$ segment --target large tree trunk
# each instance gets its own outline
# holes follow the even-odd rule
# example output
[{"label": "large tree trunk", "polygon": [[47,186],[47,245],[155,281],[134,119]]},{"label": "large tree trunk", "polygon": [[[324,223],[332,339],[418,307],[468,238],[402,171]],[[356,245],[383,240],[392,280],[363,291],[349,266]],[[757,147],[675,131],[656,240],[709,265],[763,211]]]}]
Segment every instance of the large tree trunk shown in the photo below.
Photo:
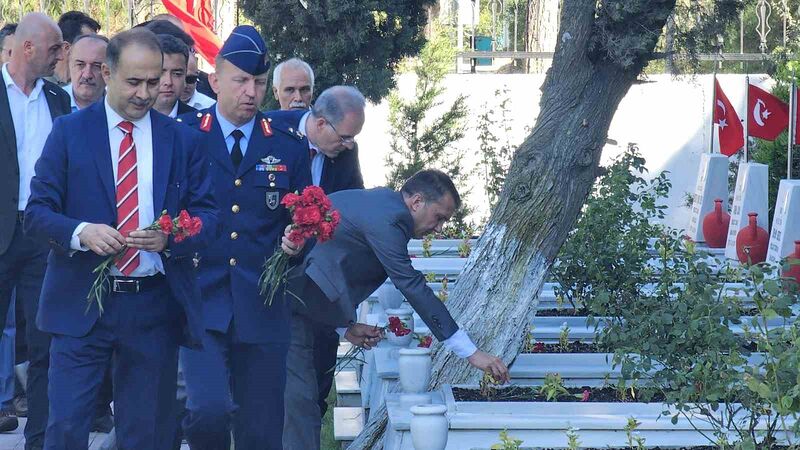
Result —
[{"label": "large tree trunk", "polygon": [[[518,355],[536,308],[536,300],[552,263],[574,225],[596,177],[601,154],[610,124],[618,105],[647,62],[668,16],[674,8],[675,0],[605,0],[599,4],[613,10],[617,3],[638,3],[641,7],[632,12],[621,22],[608,19],[593,0],[563,0],[559,35],[555,58],[544,82],[540,113],[535,128],[515,154],[500,201],[457,282],[447,304],[456,319],[482,350],[498,355],[508,364]],[[476,383],[482,375],[452,354],[439,348],[435,353],[431,387],[436,388],[445,383]],[[385,406],[371,413],[369,424],[349,449],[380,449],[387,420]],[[636,51],[618,45],[622,37],[642,44]]]},{"label": "large tree trunk", "polygon": [[[526,51],[535,52],[550,52],[555,51],[558,33],[559,16],[561,0],[532,0],[528,2],[527,17],[526,21],[527,25],[526,36]],[[544,73],[551,66],[551,59],[528,59],[528,73]]]}]

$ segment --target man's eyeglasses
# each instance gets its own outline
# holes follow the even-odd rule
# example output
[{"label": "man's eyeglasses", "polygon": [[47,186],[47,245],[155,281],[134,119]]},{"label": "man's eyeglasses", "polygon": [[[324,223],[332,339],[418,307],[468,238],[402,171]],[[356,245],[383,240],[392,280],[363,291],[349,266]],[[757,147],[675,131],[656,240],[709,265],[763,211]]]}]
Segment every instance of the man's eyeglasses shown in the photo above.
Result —
[{"label": "man's eyeglasses", "polygon": [[199,77],[196,75],[187,75],[185,79],[187,84],[196,84],[198,81]]},{"label": "man's eyeglasses", "polygon": [[339,139],[340,139],[341,143],[346,145],[355,143],[354,137],[344,137],[339,134],[335,127],[331,122],[331,121],[326,118],[325,119],[326,123],[330,126]]}]

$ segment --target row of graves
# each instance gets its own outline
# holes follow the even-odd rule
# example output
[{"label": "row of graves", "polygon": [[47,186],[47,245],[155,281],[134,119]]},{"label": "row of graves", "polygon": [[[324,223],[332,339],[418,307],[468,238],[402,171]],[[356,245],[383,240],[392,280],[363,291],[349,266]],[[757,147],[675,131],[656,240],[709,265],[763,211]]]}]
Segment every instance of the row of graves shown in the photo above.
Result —
[{"label": "row of graves", "polygon": [[[386,450],[454,450],[598,448],[718,448],[737,441],[737,421],[753,420],[737,404],[698,409],[671,406],[657,396],[641,401],[610,349],[596,345],[596,339],[611,318],[593,317],[585,309],[564,303],[554,282],[547,282],[539,296],[536,316],[531,318],[529,335],[523,350],[510,367],[513,396],[485,380],[476,386],[445,386],[429,392],[431,369],[430,332],[390,280],[361,305],[359,321],[387,328],[387,338],[371,351],[355,352],[346,341],[340,345],[340,361],[335,378],[337,404],[334,410],[334,436],[345,449],[364,427],[370,413],[385,405],[389,419],[383,444]],[[792,256],[800,258],[800,181],[782,181],[771,229],[767,233],[767,167],[747,162],[740,166],[734,194],[728,193],[728,158],[718,154],[703,155],[687,234],[708,257],[709,264],[751,264],[768,260],[777,264]],[[415,267],[427,275],[430,287],[445,303],[464,266],[472,240],[412,240],[408,249]],[[762,325],[765,334],[791,325],[798,311],[794,310],[789,318],[772,316],[762,321],[747,317],[729,327],[734,335],[752,333],[751,321]],[[786,448],[787,443],[796,443],[794,418],[781,418],[781,431],[771,430],[770,436],[778,438],[768,448]],[[742,297],[741,285],[724,283],[714,287],[722,296]],[[749,426],[758,435],[776,423],[768,413]],[[758,365],[764,358],[755,347],[742,366]],[[752,298],[745,297],[738,300],[756,311]],[[657,251],[652,245],[654,265]]]}]

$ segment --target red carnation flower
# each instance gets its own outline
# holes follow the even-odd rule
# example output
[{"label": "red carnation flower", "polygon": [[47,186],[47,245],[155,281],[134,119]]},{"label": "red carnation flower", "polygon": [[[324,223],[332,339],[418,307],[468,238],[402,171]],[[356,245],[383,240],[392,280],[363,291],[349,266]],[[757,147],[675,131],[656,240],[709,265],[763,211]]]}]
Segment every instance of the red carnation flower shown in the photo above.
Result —
[{"label": "red carnation flower", "polygon": [[191,225],[189,229],[189,236],[194,236],[198,234],[202,229],[202,220],[198,217],[193,217],[191,220]]},{"label": "red carnation flower", "polygon": [[163,233],[168,235],[172,233],[173,227],[173,219],[167,214],[163,214],[158,220],[158,227]]},{"label": "red carnation flower", "polygon": [[532,351],[534,352],[532,353],[541,353],[545,351],[545,346],[543,343],[539,342],[535,344]]},{"label": "red carnation flower", "polygon": [[590,396],[590,391],[588,390],[584,390],[582,394],[581,402],[586,402],[589,400]]},{"label": "red carnation flower", "polygon": [[420,339],[420,343],[419,341],[418,347],[424,348],[428,348],[431,346],[432,342],[432,337],[430,336],[426,336],[421,338]]},{"label": "red carnation flower", "polygon": [[182,210],[179,214],[178,221],[178,227],[183,230],[187,230],[191,228],[192,223],[192,219],[186,210]]},{"label": "red carnation flower", "polygon": [[292,242],[293,244],[297,245],[301,245],[305,239],[305,238],[300,230],[294,229],[289,233],[288,240]]}]

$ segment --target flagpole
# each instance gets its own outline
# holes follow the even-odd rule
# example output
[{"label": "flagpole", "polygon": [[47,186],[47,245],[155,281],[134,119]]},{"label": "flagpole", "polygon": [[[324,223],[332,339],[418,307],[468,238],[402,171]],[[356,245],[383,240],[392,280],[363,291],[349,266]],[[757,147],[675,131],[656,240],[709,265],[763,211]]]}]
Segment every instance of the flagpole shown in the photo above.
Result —
[{"label": "flagpole", "polygon": [[712,97],[711,118],[711,131],[709,153],[713,153],[714,147],[715,123],[715,112],[717,107],[716,102],[716,87],[717,83],[716,78],[716,68],[714,71],[712,82],[712,92],[711,99]]},{"label": "flagpole", "polygon": [[749,85],[750,87],[749,75],[746,75],[745,105],[746,105],[745,109],[744,126],[744,163],[748,162],[748,134],[749,114],[751,114],[750,110],[749,99]]},{"label": "flagpole", "polygon": [[797,88],[795,80],[794,69],[792,75],[792,84],[790,94],[790,112],[789,133],[787,157],[787,179],[792,180],[792,162],[794,142],[797,132],[796,125],[797,103]]}]

